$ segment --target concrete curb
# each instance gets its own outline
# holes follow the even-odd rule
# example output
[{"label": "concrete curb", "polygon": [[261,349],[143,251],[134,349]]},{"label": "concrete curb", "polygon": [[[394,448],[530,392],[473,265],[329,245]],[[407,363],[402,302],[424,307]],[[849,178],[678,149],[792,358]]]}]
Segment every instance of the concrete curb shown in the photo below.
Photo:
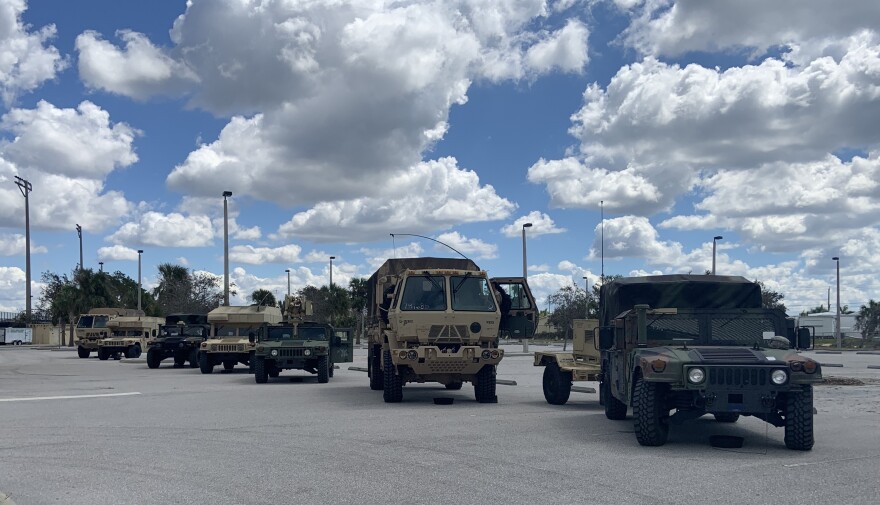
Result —
[{"label": "concrete curb", "polygon": [[15,504],[9,496],[1,492],[0,493],[0,505],[15,505]]}]

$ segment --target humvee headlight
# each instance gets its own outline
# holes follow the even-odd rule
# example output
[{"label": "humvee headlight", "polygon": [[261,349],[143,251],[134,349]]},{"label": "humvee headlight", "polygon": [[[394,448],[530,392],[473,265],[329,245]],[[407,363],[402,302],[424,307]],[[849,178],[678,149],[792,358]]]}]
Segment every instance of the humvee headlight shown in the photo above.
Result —
[{"label": "humvee headlight", "polygon": [[497,350],[492,350],[491,353],[491,357],[492,359],[496,359],[499,358],[500,354],[501,353]]},{"label": "humvee headlight", "polygon": [[278,351],[277,349],[273,349],[270,351],[270,355],[274,357],[278,356]]},{"label": "humvee headlight", "polygon": [[482,359],[490,359],[491,357],[491,351],[487,350],[483,350],[481,354]]},{"label": "humvee headlight", "polygon": [[688,370],[687,377],[689,382],[693,384],[698,384],[702,383],[705,379],[705,371],[701,368],[692,368]]},{"label": "humvee headlight", "polygon": [[782,385],[787,381],[788,377],[787,373],[783,370],[778,369],[771,372],[771,380],[774,384],[778,385]]},{"label": "humvee headlight", "polygon": [[305,356],[310,356],[312,353],[310,349],[304,349],[303,354]]},{"label": "humvee headlight", "polygon": [[417,351],[413,350],[411,350],[407,352],[407,358],[411,360],[415,360],[418,358],[418,354]]}]

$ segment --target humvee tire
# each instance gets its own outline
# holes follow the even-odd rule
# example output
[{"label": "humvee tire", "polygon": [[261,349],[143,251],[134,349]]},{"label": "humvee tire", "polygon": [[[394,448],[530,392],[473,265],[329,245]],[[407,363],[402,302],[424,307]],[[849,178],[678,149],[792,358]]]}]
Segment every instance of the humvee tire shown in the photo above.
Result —
[{"label": "humvee tire", "polygon": [[572,376],[571,372],[565,372],[561,371],[557,363],[552,362],[545,366],[543,377],[543,392],[546,400],[549,404],[556,405],[564,405],[570,397],[572,382]]},{"label": "humvee tire", "polygon": [[274,366],[268,370],[268,374],[270,378],[277,378],[280,374],[281,370],[278,367]]},{"label": "humvee tire", "polygon": [[384,351],[383,378],[383,398],[386,403],[396,403],[402,401],[402,392],[403,384],[402,379],[399,375],[395,374],[394,366],[391,359],[390,351]]},{"label": "humvee tire", "polygon": [[237,362],[233,361],[224,361],[222,364],[225,371],[229,371],[233,370]]},{"label": "humvee tire", "polygon": [[99,348],[98,351],[98,358],[103,361],[108,360],[110,356],[109,352],[103,348]]},{"label": "humvee tire", "polygon": [[726,423],[736,423],[740,416],[738,413],[728,412],[726,413],[715,413],[714,416],[717,422]]},{"label": "humvee tire", "polygon": [[460,390],[462,387],[463,383],[461,381],[457,381],[445,385],[446,390]]},{"label": "humvee tire", "polygon": [[368,353],[368,372],[370,383],[370,390],[379,391],[384,389],[383,380],[383,375],[381,363],[381,360],[377,354],[370,350]]},{"label": "humvee tire", "polygon": [[256,358],[254,365],[254,372],[255,382],[258,384],[262,384],[267,383],[268,379],[268,373],[266,367],[265,359],[261,358]]},{"label": "humvee tire", "polygon": [[135,359],[139,357],[142,353],[140,345],[136,344],[131,346],[126,350],[125,354],[126,358]]},{"label": "humvee tire", "polygon": [[497,382],[493,365],[484,365],[476,375],[476,382],[474,386],[475,390],[475,398],[478,403],[497,403],[496,386]]},{"label": "humvee tire", "polygon": [[660,446],[665,444],[667,440],[669,427],[667,418],[668,410],[664,410],[664,384],[645,381],[642,377],[638,377],[634,391],[633,400],[634,430],[639,444],[645,446]]},{"label": "humvee tire", "polygon": [[317,372],[318,378],[318,383],[325,383],[329,382],[329,361],[328,356],[322,356],[318,358]]},{"label": "humvee tire", "polygon": [[603,400],[606,418],[613,420],[623,420],[626,418],[627,410],[627,405],[614,397],[611,391],[609,382],[607,380],[600,383],[600,390]]},{"label": "humvee tire", "polygon": [[147,364],[149,369],[155,369],[159,367],[162,359],[159,354],[159,352],[154,349],[149,349],[147,353],[147,359],[146,357]]},{"label": "humvee tire", "polygon": [[806,385],[801,392],[789,392],[786,397],[785,412],[785,430],[784,441],[787,448],[802,451],[811,450],[814,444],[813,421],[813,391],[811,385]]},{"label": "humvee tire", "polygon": [[81,347],[77,347],[78,357],[83,359],[88,358],[90,354],[90,350],[84,348],[80,346]]},{"label": "humvee tire", "polygon": [[200,370],[202,374],[211,374],[213,370],[213,366],[211,363],[209,356],[204,352],[199,353],[199,364]]},{"label": "humvee tire", "polygon": [[190,354],[188,358],[190,368],[197,368],[199,367],[199,363],[198,356],[199,356],[198,349],[193,349]]}]

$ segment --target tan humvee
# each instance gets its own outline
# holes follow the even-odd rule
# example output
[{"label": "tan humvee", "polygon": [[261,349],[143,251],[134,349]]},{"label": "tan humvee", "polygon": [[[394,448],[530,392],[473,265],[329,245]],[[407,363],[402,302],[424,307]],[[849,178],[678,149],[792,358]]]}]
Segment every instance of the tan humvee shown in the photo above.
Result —
[{"label": "tan humvee", "polygon": [[107,325],[108,321],[113,317],[122,316],[132,316],[143,315],[143,312],[139,312],[135,309],[113,308],[93,308],[88,313],[79,315],[76,329],[74,330],[78,354],[79,358],[88,358],[91,352],[98,350],[100,341],[106,338],[110,335]]},{"label": "tan humvee", "polygon": [[111,336],[100,341],[98,349],[98,359],[105,360],[112,356],[117,357],[123,354],[128,358],[138,358],[144,349],[148,347],[150,339],[157,337],[159,327],[166,321],[161,317],[141,316],[115,316],[107,322],[107,328],[110,332]]},{"label": "tan humvee", "polygon": [[255,344],[254,340],[258,329],[264,324],[279,324],[282,320],[282,313],[278,307],[252,305],[248,306],[223,306],[213,309],[208,315],[208,321],[211,325],[211,338],[201,344],[199,355],[199,366],[202,374],[211,374],[215,365],[223,364],[225,370],[232,370],[238,362],[252,367]]}]

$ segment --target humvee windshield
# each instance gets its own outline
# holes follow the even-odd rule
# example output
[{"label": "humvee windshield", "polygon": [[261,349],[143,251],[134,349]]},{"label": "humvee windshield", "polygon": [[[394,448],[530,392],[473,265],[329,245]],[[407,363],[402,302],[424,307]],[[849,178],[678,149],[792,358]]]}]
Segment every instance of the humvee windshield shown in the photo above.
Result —
[{"label": "humvee windshield", "polygon": [[446,310],[445,278],[442,276],[435,276],[424,275],[408,277],[406,281],[400,305],[401,310],[438,311]]},{"label": "humvee windshield", "polygon": [[182,335],[187,336],[205,336],[205,328],[200,326],[195,326],[193,327],[185,327],[182,332]]},{"label": "humvee windshield", "polygon": [[160,332],[162,336],[169,337],[180,336],[180,329],[178,325],[168,325],[166,326],[162,326]]},{"label": "humvee windshield", "polygon": [[139,337],[146,333],[148,333],[141,330],[134,330],[128,329],[130,330],[114,330],[112,333],[113,336],[122,337]]},{"label": "humvee windshield", "polygon": [[267,340],[292,340],[294,333],[295,329],[292,327],[273,327],[268,329],[267,336]]},{"label": "humvee windshield", "polygon": [[251,332],[256,333],[258,327],[241,327],[221,325],[216,327],[215,335],[218,337],[229,337],[238,336],[247,337]]},{"label": "humvee windshield", "polygon": [[304,340],[326,340],[327,338],[326,332],[325,328],[319,327],[298,327],[298,338]]},{"label": "humvee windshield", "polygon": [[467,311],[494,312],[496,307],[494,299],[490,292],[490,288],[487,279],[481,277],[463,276],[453,276],[450,278],[452,289],[452,308],[456,311]]},{"label": "humvee windshield", "polygon": [[649,342],[670,342],[676,339],[687,340],[688,345],[752,345],[757,341],[761,341],[765,332],[780,334],[780,329],[776,327],[774,319],[761,313],[743,314],[649,314],[647,320],[647,338]]}]

